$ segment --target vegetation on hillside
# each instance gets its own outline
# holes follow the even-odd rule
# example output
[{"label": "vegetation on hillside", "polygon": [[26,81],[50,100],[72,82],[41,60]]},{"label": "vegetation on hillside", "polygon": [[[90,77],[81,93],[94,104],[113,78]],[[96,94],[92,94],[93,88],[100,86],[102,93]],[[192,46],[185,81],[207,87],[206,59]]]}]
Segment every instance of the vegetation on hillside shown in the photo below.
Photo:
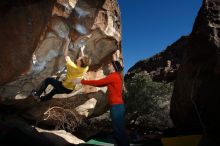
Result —
[{"label": "vegetation on hillside", "polygon": [[126,107],[129,116],[130,114],[130,120],[134,122],[135,124],[140,126],[140,125],[146,128],[154,128],[163,129],[172,126],[172,123],[170,117],[169,118],[170,101],[173,89],[173,83],[154,82],[153,82],[151,78],[147,73],[143,72],[140,73],[136,74],[132,77],[133,78],[127,80],[125,83],[126,90],[124,94],[125,99],[127,108]]}]

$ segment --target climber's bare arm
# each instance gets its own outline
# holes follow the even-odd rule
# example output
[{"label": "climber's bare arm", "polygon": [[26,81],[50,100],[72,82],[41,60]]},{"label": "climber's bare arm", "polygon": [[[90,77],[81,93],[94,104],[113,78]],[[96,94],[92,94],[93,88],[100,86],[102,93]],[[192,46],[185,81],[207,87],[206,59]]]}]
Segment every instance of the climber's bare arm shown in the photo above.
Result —
[{"label": "climber's bare arm", "polygon": [[85,46],[86,45],[81,46],[81,48],[80,48],[82,56],[84,56],[84,52]]},{"label": "climber's bare arm", "polygon": [[69,55],[65,56],[65,61],[68,62],[66,61],[71,60],[69,56],[67,56]]},{"label": "climber's bare arm", "polygon": [[66,61],[66,57],[68,56],[68,49],[70,41],[70,39],[71,38],[68,37],[64,38],[63,45],[63,51],[65,59]]}]

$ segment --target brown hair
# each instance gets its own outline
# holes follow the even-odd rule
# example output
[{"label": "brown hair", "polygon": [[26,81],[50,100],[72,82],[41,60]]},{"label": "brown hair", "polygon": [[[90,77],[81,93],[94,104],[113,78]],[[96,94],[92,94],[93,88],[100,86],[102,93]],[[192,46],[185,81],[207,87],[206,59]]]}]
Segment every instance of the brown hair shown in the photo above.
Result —
[{"label": "brown hair", "polygon": [[81,67],[86,67],[90,65],[91,63],[91,59],[86,55],[82,57],[81,60]]},{"label": "brown hair", "polygon": [[119,61],[112,61],[112,64],[116,72],[120,72],[123,71],[123,67],[121,65]]}]

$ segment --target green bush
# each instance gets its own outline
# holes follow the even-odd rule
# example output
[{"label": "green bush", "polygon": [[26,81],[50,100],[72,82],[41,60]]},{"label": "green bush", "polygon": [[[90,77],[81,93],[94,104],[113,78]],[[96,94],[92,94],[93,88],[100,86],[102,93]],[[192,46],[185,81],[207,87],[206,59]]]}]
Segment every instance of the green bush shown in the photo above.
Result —
[{"label": "green bush", "polygon": [[126,109],[127,112],[126,117],[128,123],[131,124],[137,128],[138,127],[141,129],[157,129],[160,131],[173,126],[172,121],[169,114],[170,110],[170,101],[173,89],[173,83],[153,82],[149,74],[144,72],[139,72],[141,73],[137,73],[130,79],[126,80],[125,85],[126,89],[124,93]]}]

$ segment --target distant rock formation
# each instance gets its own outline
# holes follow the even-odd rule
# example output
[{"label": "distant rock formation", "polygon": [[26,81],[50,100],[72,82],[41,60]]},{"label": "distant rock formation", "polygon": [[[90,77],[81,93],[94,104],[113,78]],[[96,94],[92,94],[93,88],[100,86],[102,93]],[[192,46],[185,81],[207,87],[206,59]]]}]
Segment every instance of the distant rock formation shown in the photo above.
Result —
[{"label": "distant rock formation", "polygon": [[[56,77],[58,72],[62,70],[65,65],[62,48],[63,38],[69,34],[71,38],[71,43],[69,47],[69,54],[73,60],[80,54],[80,45],[85,45],[84,53],[91,57],[92,63],[86,77],[88,79],[98,79],[106,76],[106,72],[107,64],[114,58],[122,62],[121,43],[121,32],[120,11],[118,7],[117,1],[113,0],[30,0],[13,0],[11,1],[5,0],[0,1],[0,26],[1,30],[0,41],[0,95],[2,103],[11,99],[24,99],[13,102],[10,101],[10,105],[15,104],[16,108],[25,109],[22,113],[25,117],[34,120],[39,120],[45,118],[44,113],[50,108],[57,105],[66,107],[62,101],[71,101],[72,107],[76,108],[74,111],[80,115],[87,117],[93,115],[99,115],[107,110],[106,88],[97,88],[89,86],[83,86],[81,90],[81,100],[74,101],[74,94],[57,96],[54,98],[65,98],[70,97],[67,99],[59,99],[59,103],[52,101],[42,104],[37,103],[35,99],[26,99],[30,92],[34,89],[47,77],[51,76]],[[78,40],[86,35],[91,37]]]},{"label": "distant rock formation", "polygon": [[183,50],[187,48],[188,46],[189,41],[189,37],[188,36],[184,36],[182,37],[174,43],[166,48],[164,51],[157,54],[152,57],[148,58],[149,59],[142,60],[138,62],[128,70],[127,74],[125,76],[125,81],[130,78],[131,78],[136,74],[134,73],[146,72],[150,75],[154,81],[162,81],[173,82],[176,78],[177,71],[182,60],[183,55]]},{"label": "distant rock formation", "polygon": [[220,101],[220,92],[219,88],[220,78],[220,15],[220,0],[204,0],[194,24],[192,33],[190,35],[189,46],[184,51],[183,59],[179,69],[175,84],[173,95],[171,101],[171,114],[173,121],[176,126],[180,128],[189,127],[193,127],[197,126],[204,130],[208,135],[208,137],[212,137],[214,142],[218,141],[218,145],[220,144],[219,139],[219,134],[214,133],[219,133],[220,129],[219,105]]}]

